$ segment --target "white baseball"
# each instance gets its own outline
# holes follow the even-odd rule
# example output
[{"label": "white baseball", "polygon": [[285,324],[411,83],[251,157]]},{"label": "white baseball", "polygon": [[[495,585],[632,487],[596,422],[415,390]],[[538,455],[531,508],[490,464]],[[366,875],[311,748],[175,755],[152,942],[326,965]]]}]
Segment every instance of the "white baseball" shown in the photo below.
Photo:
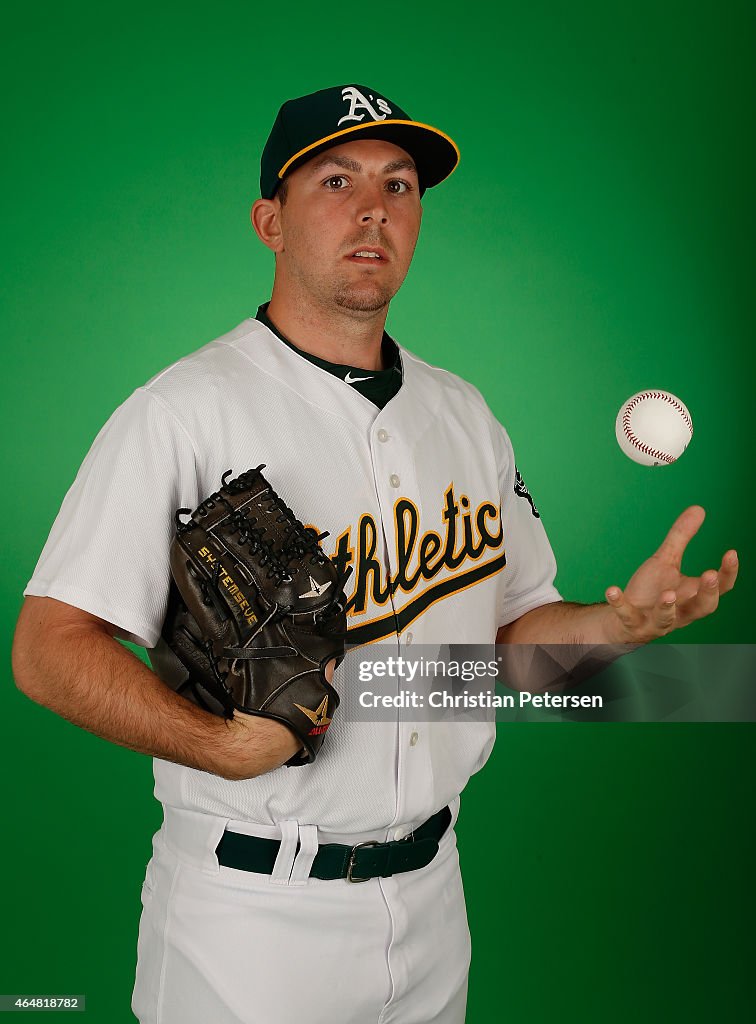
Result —
[{"label": "white baseball", "polygon": [[671,464],[681,456],[692,438],[693,428],[689,411],[682,401],[672,394],[661,390],[646,390],[631,396],[621,407],[617,416],[615,428],[617,440],[621,449],[630,458],[641,465],[654,466]]}]

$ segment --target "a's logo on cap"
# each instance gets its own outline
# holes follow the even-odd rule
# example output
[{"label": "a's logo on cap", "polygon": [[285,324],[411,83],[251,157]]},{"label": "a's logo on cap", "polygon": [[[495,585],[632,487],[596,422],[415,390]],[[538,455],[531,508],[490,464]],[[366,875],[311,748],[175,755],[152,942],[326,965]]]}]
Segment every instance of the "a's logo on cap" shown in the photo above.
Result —
[{"label": "a's logo on cap", "polygon": [[[342,88],[342,98],[350,104],[349,112],[338,121],[337,127],[348,121],[361,122],[367,113],[373,121],[383,121],[392,111],[387,102],[381,98],[376,98],[371,95],[367,98],[354,86]],[[372,103],[375,102],[381,113],[377,112]],[[357,116],[358,110],[365,112]]]}]

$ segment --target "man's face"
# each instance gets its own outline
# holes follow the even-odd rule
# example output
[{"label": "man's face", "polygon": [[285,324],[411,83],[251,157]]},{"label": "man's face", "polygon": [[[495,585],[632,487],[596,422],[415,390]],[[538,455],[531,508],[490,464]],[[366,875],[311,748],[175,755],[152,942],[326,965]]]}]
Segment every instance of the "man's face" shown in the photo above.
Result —
[{"label": "man's face", "polygon": [[398,290],[407,274],[419,233],[422,214],[417,173],[411,157],[404,150],[386,141],[356,140],[339,145],[312,159],[288,176],[286,201],[280,211],[282,246],[277,253],[276,277],[325,308],[334,308],[369,314],[385,308]]}]

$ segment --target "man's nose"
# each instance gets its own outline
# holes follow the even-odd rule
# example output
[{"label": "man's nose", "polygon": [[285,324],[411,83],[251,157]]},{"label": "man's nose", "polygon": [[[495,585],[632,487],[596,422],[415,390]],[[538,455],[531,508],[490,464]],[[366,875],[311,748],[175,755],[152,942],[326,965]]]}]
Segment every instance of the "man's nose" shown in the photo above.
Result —
[{"label": "man's nose", "polygon": [[386,202],[386,194],[381,184],[367,186],[360,200],[358,207],[358,219],[362,225],[373,221],[380,224],[388,224],[389,217],[388,208]]}]

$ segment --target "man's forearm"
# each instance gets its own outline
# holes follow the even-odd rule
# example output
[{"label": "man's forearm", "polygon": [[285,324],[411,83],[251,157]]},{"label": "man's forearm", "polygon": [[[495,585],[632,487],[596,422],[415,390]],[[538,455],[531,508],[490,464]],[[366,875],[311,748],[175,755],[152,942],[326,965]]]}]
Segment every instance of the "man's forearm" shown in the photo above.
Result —
[{"label": "man's forearm", "polygon": [[597,674],[618,658],[636,648],[638,644],[620,640],[611,608],[606,604],[585,605],[568,602],[555,602],[532,610],[498,631],[496,643],[508,646],[501,658],[503,680],[512,688],[534,692],[577,685]]},{"label": "man's forearm", "polygon": [[526,613],[513,622],[501,628],[497,635],[497,643],[554,645],[565,644],[577,647],[622,643],[616,628],[614,611],[605,603],[587,605],[560,601],[541,606]]},{"label": "man's forearm", "polygon": [[108,633],[106,627],[74,622],[51,624],[43,602],[50,599],[28,599],[19,620],[14,647],[14,674],[19,688],[34,700],[77,725],[120,745],[147,754],[233,779],[252,778],[283,764],[301,745],[284,725],[259,716],[236,716],[231,722],[209,714],[171,690],[142,662]]}]

